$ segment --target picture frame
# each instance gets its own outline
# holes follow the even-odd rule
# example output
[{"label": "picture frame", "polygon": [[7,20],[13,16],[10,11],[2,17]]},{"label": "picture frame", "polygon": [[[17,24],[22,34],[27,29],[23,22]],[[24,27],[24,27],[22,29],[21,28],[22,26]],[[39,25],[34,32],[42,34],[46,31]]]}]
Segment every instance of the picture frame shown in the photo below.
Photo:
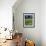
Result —
[{"label": "picture frame", "polygon": [[12,19],[13,23],[13,32],[15,29],[15,20],[14,16],[15,17],[13,12],[13,21]]},{"label": "picture frame", "polygon": [[34,28],[35,26],[35,13],[23,13],[23,27],[26,28]]}]

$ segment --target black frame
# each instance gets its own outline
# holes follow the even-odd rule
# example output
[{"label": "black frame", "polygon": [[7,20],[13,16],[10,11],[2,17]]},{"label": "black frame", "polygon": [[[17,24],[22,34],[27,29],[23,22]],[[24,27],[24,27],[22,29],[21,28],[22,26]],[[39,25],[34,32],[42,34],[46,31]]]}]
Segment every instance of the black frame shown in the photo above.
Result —
[{"label": "black frame", "polygon": [[[35,26],[35,13],[23,13],[23,27],[26,28],[34,28]],[[25,15],[29,15],[33,16],[33,24],[30,26],[25,26],[24,22],[25,23],[24,21],[25,17]],[[33,26],[32,27],[32,25],[33,25]]]}]

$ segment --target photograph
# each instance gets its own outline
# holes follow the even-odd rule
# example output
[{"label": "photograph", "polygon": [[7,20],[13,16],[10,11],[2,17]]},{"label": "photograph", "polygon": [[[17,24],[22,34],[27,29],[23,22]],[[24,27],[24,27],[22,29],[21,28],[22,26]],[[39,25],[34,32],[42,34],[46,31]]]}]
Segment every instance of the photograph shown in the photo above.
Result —
[{"label": "photograph", "polygon": [[31,28],[35,27],[35,13],[24,13],[23,16],[23,26],[26,27],[33,27]]}]

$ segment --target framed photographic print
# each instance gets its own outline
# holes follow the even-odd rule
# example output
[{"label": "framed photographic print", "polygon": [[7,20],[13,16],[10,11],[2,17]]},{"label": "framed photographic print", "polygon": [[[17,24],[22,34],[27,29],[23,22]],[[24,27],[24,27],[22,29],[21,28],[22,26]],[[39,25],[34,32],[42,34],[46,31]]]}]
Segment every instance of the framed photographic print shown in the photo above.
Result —
[{"label": "framed photographic print", "polygon": [[32,28],[35,27],[35,13],[23,13],[23,26],[27,28],[30,27]]},{"label": "framed photographic print", "polygon": [[14,17],[15,17],[13,12],[13,31],[15,30],[15,18]]}]

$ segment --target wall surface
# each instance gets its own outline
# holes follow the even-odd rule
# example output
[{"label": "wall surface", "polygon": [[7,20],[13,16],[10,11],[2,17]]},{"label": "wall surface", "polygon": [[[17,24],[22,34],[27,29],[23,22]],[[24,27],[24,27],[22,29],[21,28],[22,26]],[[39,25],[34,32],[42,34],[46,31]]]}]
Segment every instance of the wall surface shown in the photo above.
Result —
[{"label": "wall surface", "polygon": [[[22,32],[23,34],[24,39],[27,39],[25,38],[29,39],[34,40],[34,41],[36,45],[37,46],[41,46],[41,36],[40,31],[41,33],[40,28],[40,22],[41,10],[41,1],[39,0],[24,0],[19,4],[20,5],[16,7],[18,8],[13,9],[16,11],[14,11],[14,15],[15,23],[14,21],[15,25],[15,29],[19,31],[17,32]],[[35,28],[24,28],[23,25],[23,13],[26,13],[24,12],[29,13],[35,13]],[[15,6],[17,5],[13,5]]]},{"label": "wall surface", "polygon": [[41,27],[40,29],[41,31],[41,36],[42,46],[46,46],[46,0],[42,0],[41,3],[41,18],[40,16],[41,20],[40,22],[41,24],[40,23]]},{"label": "wall surface", "polygon": [[12,7],[16,1],[17,0],[0,0],[0,27],[8,27],[6,28],[12,29]]}]

